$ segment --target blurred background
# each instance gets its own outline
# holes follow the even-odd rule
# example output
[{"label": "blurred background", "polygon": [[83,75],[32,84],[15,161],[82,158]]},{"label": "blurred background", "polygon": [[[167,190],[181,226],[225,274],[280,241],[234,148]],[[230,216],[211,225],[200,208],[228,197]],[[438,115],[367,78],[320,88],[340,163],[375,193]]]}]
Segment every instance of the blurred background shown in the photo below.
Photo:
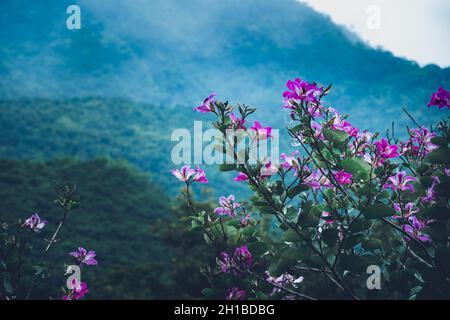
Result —
[{"label": "blurred background", "polygon": [[[282,129],[287,116],[280,108],[286,80],[299,77],[325,85],[334,84],[327,102],[341,112],[350,114],[350,120],[357,128],[384,132],[394,124],[397,129],[413,124],[401,109],[406,108],[423,125],[432,124],[448,111],[429,110],[426,105],[430,96],[439,86],[450,88],[450,44],[448,40],[450,5],[446,0],[421,1],[293,0],[133,0],[49,0],[43,1],[1,0],[0,9],[0,221],[11,221],[37,212],[51,223],[41,237],[48,237],[61,214],[53,203],[55,182],[77,184],[82,205],[70,215],[51,259],[57,265],[71,261],[67,253],[80,245],[97,252],[99,267],[89,269],[90,299],[197,298],[208,281],[200,275],[199,269],[206,260],[214,264],[214,252],[205,249],[201,235],[186,232],[183,219],[187,211],[179,197],[181,188],[170,174],[171,132],[177,128],[193,129],[193,121],[204,119],[191,111],[213,90],[220,100],[244,103],[258,108],[257,116],[263,123]],[[197,189],[197,198],[205,209],[223,193],[247,194],[228,175],[218,174],[213,166],[206,169],[211,189]],[[64,280],[60,275],[64,272],[56,267],[51,282],[36,292],[36,297],[57,297]],[[77,4],[81,11],[81,30],[69,30],[66,26],[67,6]],[[290,148],[287,139],[281,143],[282,151]]]}]

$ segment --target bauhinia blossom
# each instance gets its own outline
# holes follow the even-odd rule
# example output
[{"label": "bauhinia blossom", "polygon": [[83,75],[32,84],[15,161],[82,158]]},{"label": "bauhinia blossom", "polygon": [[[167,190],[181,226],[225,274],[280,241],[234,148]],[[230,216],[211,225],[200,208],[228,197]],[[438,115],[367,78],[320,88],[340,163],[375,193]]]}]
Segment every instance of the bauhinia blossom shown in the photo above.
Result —
[{"label": "bauhinia blossom", "polygon": [[231,121],[234,126],[235,129],[241,129],[245,130],[247,128],[243,125],[247,122],[244,119],[236,117],[232,112],[229,117]]},{"label": "bauhinia blossom", "polygon": [[268,271],[266,271],[266,281],[271,284],[275,286],[271,294],[274,294],[283,290],[281,289],[290,286],[297,288],[299,283],[303,282],[304,278],[303,276],[296,278],[290,274],[289,273],[285,273],[278,277],[272,277]]},{"label": "bauhinia blossom", "polygon": [[411,176],[407,176],[405,171],[400,171],[402,172],[399,172],[395,175],[388,178],[389,183],[387,183],[382,187],[385,189],[391,189],[395,191],[403,191],[407,190],[413,192],[414,192],[414,187],[409,183],[417,181],[415,180],[417,179]]},{"label": "bauhinia blossom", "polygon": [[300,103],[304,101],[316,104],[319,104],[319,99],[323,92],[323,88],[318,88],[315,83],[309,83],[303,80],[297,78],[293,80],[289,80],[286,85],[288,90],[283,93],[284,100],[285,104],[283,107],[289,109],[295,109],[294,103]]},{"label": "bauhinia blossom", "polygon": [[248,267],[250,267],[253,263],[253,257],[251,253],[246,245],[243,245],[243,246],[236,248],[234,254],[237,259]]},{"label": "bauhinia blossom", "polygon": [[428,104],[428,107],[434,106],[438,106],[439,110],[440,109],[447,107],[449,110],[450,108],[450,91],[443,89],[445,88],[439,87],[438,91],[432,94],[432,95]]},{"label": "bauhinia blossom", "polygon": [[194,111],[197,111],[201,113],[208,113],[213,111],[213,106],[215,102],[214,96],[215,98],[216,94],[216,93],[212,92],[204,101],[203,104],[199,106],[194,108]]},{"label": "bauhinia blossom", "polygon": [[224,197],[224,196],[220,197],[219,201],[220,207],[215,208],[214,211],[217,214],[221,216],[226,215],[230,216],[231,217],[235,217],[236,215],[236,209],[240,207],[242,205],[236,202],[235,201],[235,197],[234,195],[229,195],[228,197]]},{"label": "bauhinia blossom", "polygon": [[398,146],[396,145],[390,145],[388,141],[384,138],[379,141],[377,141],[374,143],[376,146],[376,156],[381,160],[387,159],[394,158],[399,156],[398,151]]},{"label": "bauhinia blossom", "polygon": [[326,188],[330,188],[333,186],[329,179],[327,177],[317,170],[317,171],[312,172],[309,176],[304,179],[303,183],[309,186],[314,189],[319,189],[323,187]]},{"label": "bauhinia blossom", "polygon": [[426,189],[425,196],[421,198],[421,201],[424,203],[432,203],[436,201],[437,197],[436,191],[435,190],[436,186],[440,183],[440,181],[439,177],[435,176],[431,178],[433,179],[433,181],[431,186],[430,187]]},{"label": "bauhinia blossom", "polygon": [[[431,242],[431,238],[427,235],[422,233],[422,229],[426,228],[426,223],[423,222],[419,220],[416,216],[413,215],[408,218],[408,222],[403,226],[405,232],[406,232],[412,236],[423,242]],[[406,240],[410,240],[407,236]]]},{"label": "bauhinia blossom", "polygon": [[181,170],[175,169],[170,171],[175,177],[181,181],[186,182],[191,182],[208,183],[208,181],[204,172],[198,165],[196,169],[191,169],[189,165],[184,165]]},{"label": "bauhinia blossom", "polygon": [[352,183],[352,177],[353,175],[344,171],[345,170],[341,170],[339,171],[334,173],[333,175],[337,182],[341,185],[347,185]]},{"label": "bauhinia blossom", "polygon": [[41,219],[37,213],[34,213],[30,218],[26,219],[26,220],[22,226],[25,227],[27,227],[36,232],[39,232],[49,223],[45,220],[41,220]]},{"label": "bauhinia blossom", "polygon": [[234,181],[239,182],[249,180],[249,178],[245,173],[241,172],[234,178]]},{"label": "bauhinia blossom", "polygon": [[278,172],[278,167],[270,161],[263,165],[262,169],[261,167],[260,177],[263,178],[267,178],[274,175]]},{"label": "bauhinia blossom", "polygon": [[292,169],[297,170],[299,167],[299,163],[297,157],[298,156],[300,152],[297,150],[293,152],[291,156],[288,156],[284,153],[282,153],[280,157],[283,161],[283,163],[281,163],[281,167],[282,167],[289,170],[290,169]]},{"label": "bauhinia blossom", "polygon": [[226,299],[227,300],[245,300],[246,295],[246,291],[245,290],[241,290],[236,287],[234,287],[229,289],[228,288],[228,293]]},{"label": "bauhinia blossom", "polygon": [[403,210],[402,209],[400,205],[401,204],[395,203],[394,205],[394,209],[400,214],[402,218],[407,218],[415,214],[420,211],[418,209],[414,210],[414,203],[410,202],[408,202],[405,206]]},{"label": "bauhinia blossom", "polygon": [[71,256],[75,257],[81,267],[82,264],[89,265],[97,265],[98,262],[95,258],[96,254],[94,251],[88,251],[84,248],[83,247],[79,247],[77,251],[73,252],[70,253]]},{"label": "bauhinia blossom", "polygon": [[250,129],[256,132],[256,138],[259,140],[263,140],[267,139],[271,137],[272,128],[269,126],[263,128],[260,122],[259,121],[255,121],[253,126]]},{"label": "bauhinia blossom", "polygon": [[81,282],[81,283],[75,278],[73,278],[70,286],[68,294],[63,297],[63,300],[79,300],[85,296],[88,292],[88,290],[86,282]]}]

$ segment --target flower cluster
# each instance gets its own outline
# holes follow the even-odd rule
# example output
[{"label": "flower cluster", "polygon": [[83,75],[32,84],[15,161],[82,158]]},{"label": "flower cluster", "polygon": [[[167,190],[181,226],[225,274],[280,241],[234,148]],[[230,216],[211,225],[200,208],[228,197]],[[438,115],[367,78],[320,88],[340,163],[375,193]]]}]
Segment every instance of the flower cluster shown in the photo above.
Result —
[{"label": "flower cluster", "polygon": [[191,169],[189,165],[186,165],[181,168],[181,170],[175,169],[171,171],[174,176],[181,181],[188,183],[195,182],[204,183],[208,183],[205,173],[198,165],[196,169]]},{"label": "flower cluster", "polygon": [[439,109],[445,108],[445,106],[448,110],[450,107],[450,91],[443,89],[445,88],[439,87],[438,91],[432,94],[432,95],[428,104],[429,107],[434,106],[438,106]]},{"label": "flower cluster", "polygon": [[[79,300],[83,298],[88,292],[87,284],[86,282],[82,282],[75,277],[73,277],[68,285],[68,290],[64,296],[63,295],[63,300]],[[89,251],[82,247],[78,247],[77,251],[69,253],[72,257],[74,257],[80,269],[84,265],[89,266],[93,266],[99,264],[95,258],[97,254],[93,251],[89,250]],[[69,266],[67,273],[69,273],[71,266]]]}]

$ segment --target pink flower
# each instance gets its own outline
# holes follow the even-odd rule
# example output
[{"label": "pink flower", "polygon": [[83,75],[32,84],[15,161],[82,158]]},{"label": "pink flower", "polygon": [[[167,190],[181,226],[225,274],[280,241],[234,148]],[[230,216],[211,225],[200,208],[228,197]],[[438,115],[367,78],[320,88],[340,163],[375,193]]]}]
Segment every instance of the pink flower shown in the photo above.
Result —
[{"label": "pink flower", "polygon": [[309,102],[315,104],[319,104],[319,99],[323,92],[323,88],[318,88],[315,83],[309,83],[303,80],[297,78],[293,80],[289,80],[286,85],[288,90],[283,93],[284,100],[285,104],[283,107],[289,109],[295,109],[294,103]]},{"label": "pink flower", "polygon": [[271,133],[272,129],[270,126],[263,128],[260,122],[256,121],[255,121],[253,126],[250,129],[256,132],[257,134],[257,139],[262,140],[263,140],[267,139],[271,137]]},{"label": "pink flower", "polygon": [[253,263],[253,257],[251,253],[246,245],[244,245],[235,249],[234,255],[237,259],[243,263],[248,267],[250,267]]},{"label": "pink flower", "polygon": [[224,273],[228,273],[235,272],[235,269],[236,265],[232,257],[227,253],[226,252],[222,252],[220,255],[220,259],[217,259],[217,264],[222,272]]},{"label": "pink flower", "polygon": [[388,141],[384,138],[380,141],[375,142],[376,148],[376,154],[377,158],[382,159],[380,160],[398,157],[398,146],[396,145],[389,145]]},{"label": "pink flower", "polygon": [[80,283],[75,279],[77,278],[73,278],[72,283],[72,285],[68,294],[63,297],[63,300],[79,300],[82,298],[89,292],[87,286],[86,282],[82,282]]},{"label": "pink flower", "polygon": [[304,179],[303,183],[309,186],[314,189],[319,189],[323,187],[326,188],[331,188],[332,184],[327,177],[323,175],[318,171],[313,171],[309,176]]},{"label": "pink flower", "polygon": [[344,185],[351,184],[352,182],[352,174],[348,173],[343,170],[337,171],[339,172],[334,173],[334,176],[337,181],[340,185]]},{"label": "pink flower", "polygon": [[277,174],[278,170],[278,167],[275,165],[270,161],[269,161],[261,168],[260,177],[263,178],[267,178]]},{"label": "pink flower", "polygon": [[303,282],[304,278],[303,276],[296,278],[290,274],[289,273],[285,273],[278,277],[272,277],[268,271],[265,272],[266,276],[266,281],[271,284],[275,286],[271,294],[272,295],[278,292],[280,292],[283,290],[280,288],[285,288],[289,286],[291,286],[295,288],[297,288],[299,283]]},{"label": "pink flower", "polygon": [[230,115],[230,119],[233,124],[234,124],[236,130],[237,129],[243,129],[245,130],[247,128],[243,125],[247,122],[244,119],[236,117],[232,112]]},{"label": "pink flower", "polygon": [[432,177],[433,181],[432,185],[426,190],[426,195],[420,199],[424,203],[432,203],[436,201],[437,197],[437,195],[435,190],[436,186],[440,183],[440,181],[439,177],[436,176]]},{"label": "pink flower", "polygon": [[204,172],[198,165],[196,169],[191,169],[189,165],[184,165],[181,170],[175,169],[170,171],[175,177],[181,181],[186,182],[191,182],[195,181],[201,183],[208,183],[208,180],[207,180]]},{"label": "pink flower", "polygon": [[[408,218],[408,223],[403,226],[404,231],[418,239],[423,242],[431,242],[431,238],[427,235],[422,233],[421,230],[425,228],[427,224],[419,220],[416,216],[413,215]],[[411,240],[407,236],[406,240]]]},{"label": "pink flower", "polygon": [[80,265],[85,264],[89,266],[90,265],[97,265],[97,260],[95,259],[96,253],[93,251],[88,251],[82,247],[79,247],[78,250],[79,251],[71,252],[70,255],[76,258]]},{"label": "pink flower", "polygon": [[428,107],[434,106],[438,106],[439,110],[445,107],[450,108],[450,91],[445,90],[441,87],[439,87],[438,91],[432,94],[432,95],[428,104]]},{"label": "pink flower", "polygon": [[326,224],[332,224],[334,221],[332,217],[332,214],[331,213],[327,211],[323,211],[321,217],[321,219],[325,221]]},{"label": "pink flower", "polygon": [[284,168],[290,170],[288,169],[293,169],[295,170],[299,168],[299,163],[297,157],[298,156],[300,152],[297,150],[293,152],[291,156],[288,156],[284,153],[282,153],[280,157],[284,162],[280,165]]},{"label": "pink flower", "polygon": [[403,217],[409,217],[412,215],[413,215],[420,211],[418,209],[414,210],[414,203],[410,202],[406,204],[404,210],[402,210],[400,204],[396,203],[394,205],[394,209]]},{"label": "pink flower", "polygon": [[352,140],[354,141],[350,144],[350,149],[356,153],[354,154],[361,156],[365,155],[366,151],[366,150],[371,144],[372,139],[374,135],[366,130],[365,131],[356,135],[356,140]]},{"label": "pink flower", "polygon": [[325,138],[322,132],[323,128],[324,127],[320,124],[314,121],[312,121],[311,124],[311,126],[314,132],[314,137],[318,140],[322,141],[326,139]]},{"label": "pink flower", "polygon": [[389,177],[388,179],[390,183],[386,183],[383,187],[385,189],[391,189],[395,191],[402,191],[409,190],[410,192],[414,192],[414,187],[408,183],[413,182],[417,179],[411,176],[407,176],[405,171],[400,171],[402,172],[399,172],[394,176]]},{"label": "pink flower", "polygon": [[36,232],[40,232],[48,223],[47,221],[41,219],[37,213],[34,213],[30,218],[26,219],[26,220],[22,226],[23,227],[27,227]]},{"label": "pink flower", "polygon": [[435,137],[436,133],[431,132],[425,127],[420,127],[422,128],[414,129],[410,130],[412,143],[413,142],[418,144],[417,150],[421,150],[422,151],[422,155],[425,156],[429,154],[432,150],[437,149],[438,146],[437,146],[432,143],[431,144],[431,139]]},{"label": "pink flower", "polygon": [[251,215],[249,214],[245,214],[240,220],[240,222],[241,226],[246,227],[248,225],[251,218]]},{"label": "pink flower", "polygon": [[226,299],[227,300],[245,300],[246,295],[246,291],[244,290],[240,290],[236,287],[233,287],[233,288],[228,289],[228,293]]},{"label": "pink flower", "polygon": [[239,182],[249,180],[248,176],[245,173],[241,172],[240,172],[237,177],[234,178],[234,181]]},{"label": "pink flower", "polygon": [[208,113],[213,111],[213,106],[215,102],[214,96],[215,98],[216,94],[216,93],[212,92],[204,101],[203,104],[199,106],[194,108],[194,111],[197,111],[201,113]]},{"label": "pink flower", "polygon": [[219,202],[221,206],[214,209],[214,212],[220,216],[227,215],[231,217],[236,217],[236,212],[234,211],[242,205],[233,201],[235,201],[235,199],[234,195],[229,195],[228,197],[224,197],[224,196],[220,197]]},{"label": "pink flower", "polygon": [[334,130],[343,131],[347,133],[350,137],[356,137],[359,131],[359,129],[352,126],[348,121],[342,120],[341,121],[340,116],[341,115],[337,114],[333,121],[331,128]]}]

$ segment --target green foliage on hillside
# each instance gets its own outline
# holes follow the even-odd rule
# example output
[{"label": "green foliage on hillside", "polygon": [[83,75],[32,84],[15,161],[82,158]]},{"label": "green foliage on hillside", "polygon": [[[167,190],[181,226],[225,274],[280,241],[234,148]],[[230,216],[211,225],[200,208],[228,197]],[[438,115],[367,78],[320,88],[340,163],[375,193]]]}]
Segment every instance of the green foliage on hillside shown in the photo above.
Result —
[{"label": "green foliage on hillside", "polygon": [[[119,160],[123,159],[150,174],[155,182],[161,183],[169,196],[174,197],[179,193],[178,186],[174,184],[170,172],[174,165],[170,161],[171,148],[178,142],[171,142],[171,132],[177,128],[185,128],[193,132],[193,120],[185,121],[187,116],[192,117],[191,108],[179,112],[168,112],[164,109],[150,104],[134,103],[125,99],[110,99],[88,98],[63,101],[36,99],[14,101],[0,101],[0,158],[47,160],[57,157],[73,157],[81,159],[91,159],[103,156]],[[236,188],[245,189],[232,181],[232,175],[220,176],[214,166],[207,171],[211,187],[218,191],[217,197],[221,191]]]},{"label": "green foliage on hillside", "polygon": [[[17,220],[28,218],[34,211],[50,222],[41,234],[33,234],[34,246],[29,257],[29,262],[39,259],[46,243],[43,239],[49,239],[56,227],[62,213],[54,203],[56,183],[67,183],[76,184],[81,206],[70,212],[56,244],[49,254],[51,276],[49,282],[35,290],[34,297],[48,298],[49,294],[58,299],[61,294],[58,288],[65,285],[63,264],[72,264],[72,258],[67,254],[80,246],[96,251],[99,265],[90,269],[86,274],[89,285],[91,299],[101,298],[110,299],[188,297],[198,297],[205,280],[200,276],[198,262],[205,258],[204,250],[198,250],[204,244],[200,237],[186,232],[181,219],[187,212],[187,208],[171,208],[169,199],[159,187],[150,181],[149,177],[126,163],[103,159],[79,161],[65,159],[42,162],[23,160],[0,160],[0,221],[10,223]],[[187,271],[193,276],[187,281],[182,281],[181,274]],[[199,251],[186,257],[185,252],[190,249]]]}]

